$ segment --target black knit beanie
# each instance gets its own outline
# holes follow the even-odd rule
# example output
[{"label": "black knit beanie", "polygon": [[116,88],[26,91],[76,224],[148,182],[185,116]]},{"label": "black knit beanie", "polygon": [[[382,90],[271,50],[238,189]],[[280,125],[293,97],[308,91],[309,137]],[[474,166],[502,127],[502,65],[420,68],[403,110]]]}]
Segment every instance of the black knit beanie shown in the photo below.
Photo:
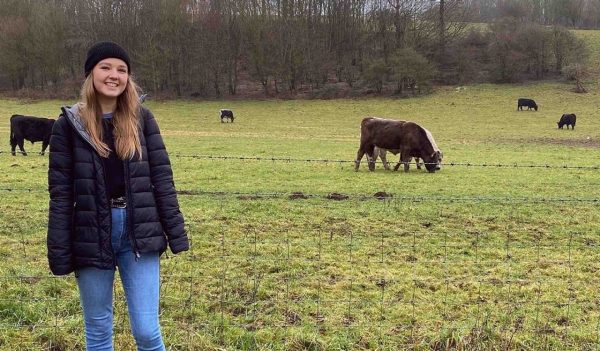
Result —
[{"label": "black knit beanie", "polygon": [[129,72],[131,71],[130,66],[130,62],[129,57],[127,53],[122,47],[115,43],[106,41],[107,42],[99,42],[95,44],[88,50],[86,59],[84,67],[85,77],[89,75],[97,63],[104,59],[109,58],[117,58],[123,60],[126,64]]}]

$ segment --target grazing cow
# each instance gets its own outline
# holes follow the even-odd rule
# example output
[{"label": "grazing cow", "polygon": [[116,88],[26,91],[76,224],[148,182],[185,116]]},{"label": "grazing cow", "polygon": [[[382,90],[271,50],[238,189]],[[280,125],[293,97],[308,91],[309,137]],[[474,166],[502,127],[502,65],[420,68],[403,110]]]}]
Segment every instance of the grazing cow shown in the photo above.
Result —
[{"label": "grazing cow", "polygon": [[24,149],[24,140],[28,140],[32,143],[39,141],[43,142],[40,155],[44,155],[46,149],[49,143],[52,129],[55,121],[54,119],[43,118],[19,115],[13,115],[10,119],[10,135],[11,153],[14,157],[16,154],[15,149],[18,144],[21,153],[25,156],[28,155]]},{"label": "grazing cow", "polygon": [[[389,151],[393,153],[394,155],[398,154],[399,150],[388,150],[380,148],[376,146],[374,149],[374,162],[376,162],[378,157],[381,158],[383,164],[385,169],[389,171],[389,164],[386,158],[386,152]],[[426,132],[428,137],[432,144],[434,148],[434,150],[439,151],[439,158],[438,163],[436,166],[436,170],[440,170],[443,158],[443,153],[438,147],[433,138],[432,134],[427,129],[423,128]],[[421,170],[422,163],[419,157],[415,157],[415,161],[417,169]],[[400,159],[394,168],[394,172],[398,170],[402,162]],[[407,161],[410,162],[411,160]]]},{"label": "grazing cow", "polygon": [[229,119],[233,124],[234,119],[234,116],[232,111],[228,109],[222,109],[220,110],[221,116],[220,114],[221,122],[222,123],[224,123],[224,119]]},{"label": "grazing cow", "polygon": [[527,107],[529,111],[530,110],[533,108],[536,112],[538,110],[538,106],[535,102],[534,100],[525,98],[519,98],[518,101],[517,111],[521,110],[522,111],[523,106]]},{"label": "grazing cow", "polygon": [[376,146],[382,149],[391,150],[396,153],[400,152],[400,163],[404,164],[404,169],[406,173],[409,169],[409,163],[412,157],[417,157],[423,160],[427,171],[433,173],[436,169],[438,165],[441,152],[436,148],[432,142],[432,138],[428,137],[427,132],[424,128],[413,122],[367,117],[362,120],[361,125],[361,136],[360,145],[355,163],[355,170],[358,171],[361,160],[365,153],[367,154],[369,170],[373,171],[375,167],[374,149]]},{"label": "grazing cow", "polygon": [[563,129],[563,126],[566,125],[568,130],[570,125],[573,129],[573,131],[576,123],[576,115],[574,114],[563,114],[560,119],[557,123],[559,129]]}]

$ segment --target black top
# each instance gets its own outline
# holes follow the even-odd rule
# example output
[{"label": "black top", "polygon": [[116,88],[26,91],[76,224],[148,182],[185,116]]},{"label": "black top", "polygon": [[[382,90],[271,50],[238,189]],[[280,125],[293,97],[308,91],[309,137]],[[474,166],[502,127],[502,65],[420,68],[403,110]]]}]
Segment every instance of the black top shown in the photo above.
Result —
[{"label": "black top", "polygon": [[113,116],[112,112],[111,113],[103,114],[103,142],[107,144],[111,151],[108,158],[102,158],[105,171],[106,183],[106,189],[108,198],[117,198],[125,195],[124,173],[123,162],[118,156],[115,151]]}]

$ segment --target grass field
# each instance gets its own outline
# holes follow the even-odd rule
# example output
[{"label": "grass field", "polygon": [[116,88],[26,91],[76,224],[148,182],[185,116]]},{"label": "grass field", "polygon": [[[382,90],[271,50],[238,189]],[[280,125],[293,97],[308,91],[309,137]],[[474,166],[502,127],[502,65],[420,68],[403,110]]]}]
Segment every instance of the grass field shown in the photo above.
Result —
[{"label": "grass field", "polygon": [[[600,117],[597,88],[584,95],[570,93],[570,86],[556,83],[522,85],[477,85],[462,89],[440,88],[431,96],[409,99],[376,99],[317,101],[146,102],[158,120],[173,163],[176,183],[192,243],[191,252],[162,258],[162,322],[166,343],[171,350],[433,350],[454,349],[483,350],[600,350],[600,169]],[[31,156],[9,156],[8,119],[14,113],[56,117],[60,106],[73,101],[28,102],[0,100],[0,175],[0,350],[77,350],[83,348],[82,321],[74,277],[54,278],[48,273],[45,246],[47,206],[46,177],[48,158],[34,155],[41,145],[25,145]],[[357,173],[352,164],[358,145],[360,120],[367,115],[412,120],[431,130],[444,154],[445,167],[432,175],[411,166],[411,172],[367,171],[365,160]],[[116,350],[134,349],[119,283],[116,290]],[[562,113],[577,113],[576,130],[558,130],[555,125]],[[515,111],[518,97],[533,97],[540,106],[539,112]],[[198,155],[290,158],[292,161],[208,159]],[[233,109],[237,118],[234,124],[220,124],[217,110],[226,107]],[[333,192],[349,195],[348,200],[336,201],[324,198]],[[372,197],[375,192],[388,192],[394,197],[383,202]],[[291,200],[287,195],[301,191],[309,198]],[[330,162],[300,162],[309,159],[326,159]]]}]

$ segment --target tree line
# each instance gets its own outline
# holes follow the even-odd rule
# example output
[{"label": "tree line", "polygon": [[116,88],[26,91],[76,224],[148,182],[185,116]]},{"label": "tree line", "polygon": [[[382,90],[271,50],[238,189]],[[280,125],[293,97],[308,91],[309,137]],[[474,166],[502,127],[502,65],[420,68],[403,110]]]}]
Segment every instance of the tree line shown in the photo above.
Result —
[{"label": "tree line", "polygon": [[589,0],[265,0],[0,0],[0,89],[12,91],[47,91],[74,96],[83,78],[83,64],[87,48],[97,40],[114,40],[130,51],[133,73],[144,90],[176,96],[214,97],[239,95],[251,83],[265,95],[292,94],[300,89],[309,89],[318,97],[333,97],[341,89],[359,94],[389,90],[399,94],[415,94],[427,92],[434,81],[451,84],[484,81],[507,82],[564,74],[566,68],[584,65],[587,55],[586,46],[564,27],[547,25],[599,25],[589,17],[595,12],[589,9],[572,18],[554,8],[566,4],[585,3],[590,9],[597,5]]}]

